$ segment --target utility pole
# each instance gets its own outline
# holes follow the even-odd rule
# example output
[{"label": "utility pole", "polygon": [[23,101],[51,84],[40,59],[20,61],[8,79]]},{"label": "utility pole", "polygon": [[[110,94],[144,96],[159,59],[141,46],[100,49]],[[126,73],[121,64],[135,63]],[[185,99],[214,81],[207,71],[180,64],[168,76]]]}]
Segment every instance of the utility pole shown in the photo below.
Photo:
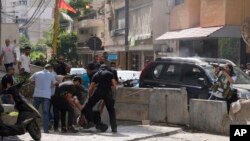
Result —
[{"label": "utility pole", "polygon": [[55,6],[54,21],[54,29],[53,40],[52,47],[53,45],[52,56],[54,55],[55,57],[57,54],[58,40],[58,34],[59,30],[58,32],[59,28],[58,30],[59,26],[59,8],[58,3],[59,5],[59,0],[55,0]]},{"label": "utility pole", "polygon": [[128,38],[129,34],[129,0],[125,0],[125,46],[126,60],[126,70],[128,70],[128,58],[129,44]]}]

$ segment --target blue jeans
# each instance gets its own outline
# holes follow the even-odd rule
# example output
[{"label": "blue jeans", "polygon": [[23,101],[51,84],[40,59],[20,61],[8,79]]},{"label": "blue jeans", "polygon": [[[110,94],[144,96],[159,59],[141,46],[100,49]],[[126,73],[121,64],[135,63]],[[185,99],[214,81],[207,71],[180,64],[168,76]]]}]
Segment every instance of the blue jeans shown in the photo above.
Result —
[{"label": "blue jeans", "polygon": [[50,103],[50,99],[46,98],[34,97],[33,100],[33,104],[36,109],[39,110],[40,103],[41,105],[42,103],[43,117],[43,124],[44,132],[47,132],[48,131],[49,121],[49,113]]}]

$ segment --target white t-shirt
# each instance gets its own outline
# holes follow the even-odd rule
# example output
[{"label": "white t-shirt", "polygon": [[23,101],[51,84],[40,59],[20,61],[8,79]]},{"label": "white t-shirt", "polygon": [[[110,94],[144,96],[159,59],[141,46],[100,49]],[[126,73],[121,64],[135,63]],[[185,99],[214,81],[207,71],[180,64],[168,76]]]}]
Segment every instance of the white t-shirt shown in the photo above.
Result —
[{"label": "white t-shirt", "polygon": [[24,68],[24,71],[30,73],[30,66],[29,66],[31,62],[30,59],[30,57],[25,55],[26,54],[24,54],[20,56],[21,68]]},{"label": "white t-shirt", "polygon": [[20,59],[20,50],[19,46],[14,46],[15,54],[16,52],[16,58],[18,62]]},{"label": "white t-shirt", "polygon": [[4,60],[4,64],[7,64],[14,63],[15,59],[14,55],[15,53],[14,47],[12,46],[7,46],[3,48],[2,47],[1,54],[3,54]]},{"label": "white t-shirt", "polygon": [[56,82],[55,78],[52,73],[47,70],[42,70],[44,71],[40,71],[33,74],[30,78],[30,80],[35,81],[35,88],[33,97],[47,98],[50,99],[52,94],[52,87]]}]

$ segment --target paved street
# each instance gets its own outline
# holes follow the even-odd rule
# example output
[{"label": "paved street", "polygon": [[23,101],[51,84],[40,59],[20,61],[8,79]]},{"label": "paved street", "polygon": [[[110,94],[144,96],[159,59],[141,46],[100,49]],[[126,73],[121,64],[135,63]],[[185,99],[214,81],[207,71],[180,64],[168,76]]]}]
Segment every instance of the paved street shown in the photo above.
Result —
[{"label": "paved street", "polygon": [[[94,128],[89,130],[81,130],[81,132],[76,134],[64,134],[51,132],[50,134],[42,134],[42,141],[74,141],[78,140],[97,141],[108,141],[112,140],[119,141],[136,141],[134,140],[143,141],[197,141],[229,141],[229,138],[224,136],[213,135],[201,133],[188,133],[181,130],[183,129],[176,127],[152,126],[130,125],[121,125],[118,129],[118,133],[114,134],[110,131],[110,128],[107,132],[103,133],[97,132]],[[24,141],[28,141],[32,140],[32,139],[27,132],[26,134],[21,136],[15,137],[10,137],[4,138],[4,141],[11,141],[15,140]]]}]

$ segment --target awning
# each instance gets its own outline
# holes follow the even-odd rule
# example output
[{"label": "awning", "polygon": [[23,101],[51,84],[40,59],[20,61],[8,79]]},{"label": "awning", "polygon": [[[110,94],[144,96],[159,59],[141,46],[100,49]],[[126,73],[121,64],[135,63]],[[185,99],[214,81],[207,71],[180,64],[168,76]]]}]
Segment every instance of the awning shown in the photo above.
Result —
[{"label": "awning", "polygon": [[217,27],[211,27],[205,28],[199,27],[186,29],[175,31],[171,31],[167,32],[156,39],[157,40],[166,40],[183,39],[201,38],[208,37],[235,37],[240,38],[240,26],[219,26]]}]

